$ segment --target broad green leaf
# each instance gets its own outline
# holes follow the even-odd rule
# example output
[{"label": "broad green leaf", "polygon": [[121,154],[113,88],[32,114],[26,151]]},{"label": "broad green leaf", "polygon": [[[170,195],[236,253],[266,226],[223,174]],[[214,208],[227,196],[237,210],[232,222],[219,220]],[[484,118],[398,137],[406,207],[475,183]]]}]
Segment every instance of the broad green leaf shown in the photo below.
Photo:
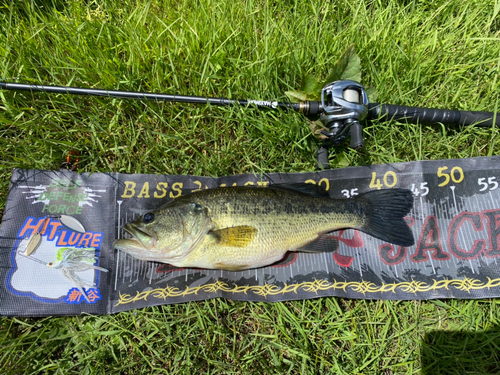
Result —
[{"label": "broad green leaf", "polygon": [[285,94],[293,103],[297,103],[299,102],[308,100],[307,98],[307,94],[301,91],[286,91]]},{"label": "broad green leaf", "polygon": [[333,164],[337,166],[343,167],[347,167],[351,164],[350,163],[344,151],[341,151],[337,152],[333,160]]},{"label": "broad green leaf", "polygon": [[292,102],[297,102],[309,100],[320,100],[323,87],[332,82],[340,80],[353,80],[359,82],[361,81],[361,65],[359,56],[355,52],[353,43],[343,52],[339,59],[334,65],[329,76],[322,86],[319,81],[310,73],[303,75],[301,82],[300,90],[294,91],[289,91],[285,92]]},{"label": "broad green leaf", "polygon": [[308,73],[302,77],[301,87],[300,90],[310,96],[312,95],[313,96],[318,95],[318,92],[321,92],[322,87],[315,77],[310,73]]},{"label": "broad green leaf", "polygon": [[358,55],[354,53],[353,53],[348,56],[348,61],[346,67],[341,76],[342,81],[343,80],[353,80],[359,82],[361,81],[361,64],[360,59]]},{"label": "broad green leaf", "polygon": [[329,83],[340,80],[343,76],[345,71],[348,67],[350,62],[350,57],[355,54],[354,45],[355,44],[351,44],[342,54],[332,68],[330,75],[327,78],[323,85],[324,86]]},{"label": "broad green leaf", "polygon": [[372,87],[369,87],[364,90],[366,91],[369,101],[369,102],[373,103],[377,101],[378,95],[378,91],[377,93],[376,88]]}]

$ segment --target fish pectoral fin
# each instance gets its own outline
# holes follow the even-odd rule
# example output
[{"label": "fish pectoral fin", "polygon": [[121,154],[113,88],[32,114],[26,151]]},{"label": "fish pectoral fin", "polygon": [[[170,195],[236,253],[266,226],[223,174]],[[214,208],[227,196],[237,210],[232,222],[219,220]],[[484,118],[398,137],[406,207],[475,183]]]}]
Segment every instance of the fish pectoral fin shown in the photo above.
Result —
[{"label": "fish pectoral fin", "polygon": [[233,227],[230,227],[209,232],[209,234],[214,240],[217,244],[221,246],[242,247],[246,247],[255,237],[257,233],[257,229],[253,227],[249,226],[237,226]]},{"label": "fish pectoral fin", "polygon": [[335,252],[338,248],[338,244],[339,242],[337,238],[327,234],[320,234],[318,238],[301,247],[294,250],[295,251],[315,253],[322,252]]}]

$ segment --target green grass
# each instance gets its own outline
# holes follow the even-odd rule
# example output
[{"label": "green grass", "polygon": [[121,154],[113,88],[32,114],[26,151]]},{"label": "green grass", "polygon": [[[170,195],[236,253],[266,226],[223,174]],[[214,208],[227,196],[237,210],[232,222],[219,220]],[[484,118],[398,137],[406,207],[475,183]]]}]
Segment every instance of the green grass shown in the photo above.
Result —
[{"label": "green grass", "polygon": [[[284,91],[298,89],[302,73],[309,72],[324,78],[344,48],[354,42],[362,63],[363,84],[377,88],[379,101],[397,104],[484,111],[499,110],[500,34],[500,4],[499,0],[345,1],[258,0],[96,1],[1,1],[0,15],[0,78],[11,81],[238,98],[285,100]],[[221,299],[137,310],[109,316],[30,319],[0,318],[0,373],[72,373],[83,374],[218,373],[455,374],[500,373],[500,308],[497,300],[377,301],[360,301],[337,298],[269,304],[236,302]],[[0,92],[0,212],[4,209],[12,168],[57,169],[69,150],[81,153],[80,171],[177,174],[215,176],[245,173],[314,171],[317,141],[303,117],[292,113],[264,113],[250,110],[58,95]],[[464,129],[376,122],[365,125],[365,150],[359,153],[344,148],[344,158],[330,160],[332,167],[406,161],[499,155],[498,129]]]}]

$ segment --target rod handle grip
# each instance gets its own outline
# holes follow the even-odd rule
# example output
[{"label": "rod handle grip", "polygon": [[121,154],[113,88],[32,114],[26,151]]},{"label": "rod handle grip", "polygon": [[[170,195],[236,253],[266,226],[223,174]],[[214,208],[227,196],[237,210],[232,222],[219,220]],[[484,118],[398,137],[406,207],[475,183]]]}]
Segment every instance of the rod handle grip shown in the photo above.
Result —
[{"label": "rod handle grip", "polygon": [[483,127],[490,127],[495,125],[500,127],[500,115],[499,113],[487,112],[463,111],[443,109],[415,107],[374,103],[368,104],[368,118],[373,119],[379,119],[383,121],[394,120],[401,120],[414,124],[418,123],[429,124],[439,123],[453,125],[462,125],[466,126],[473,125]]}]

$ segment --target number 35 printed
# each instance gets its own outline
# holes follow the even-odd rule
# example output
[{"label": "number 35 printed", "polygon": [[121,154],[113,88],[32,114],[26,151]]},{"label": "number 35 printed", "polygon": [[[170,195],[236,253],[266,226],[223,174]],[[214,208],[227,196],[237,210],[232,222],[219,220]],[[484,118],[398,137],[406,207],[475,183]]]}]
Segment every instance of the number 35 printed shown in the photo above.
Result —
[{"label": "number 35 printed", "polygon": [[496,181],[496,177],[490,177],[486,178],[484,177],[478,179],[478,185],[482,186],[480,190],[478,191],[487,191],[487,190],[491,191],[497,189],[499,186],[498,182]]}]

